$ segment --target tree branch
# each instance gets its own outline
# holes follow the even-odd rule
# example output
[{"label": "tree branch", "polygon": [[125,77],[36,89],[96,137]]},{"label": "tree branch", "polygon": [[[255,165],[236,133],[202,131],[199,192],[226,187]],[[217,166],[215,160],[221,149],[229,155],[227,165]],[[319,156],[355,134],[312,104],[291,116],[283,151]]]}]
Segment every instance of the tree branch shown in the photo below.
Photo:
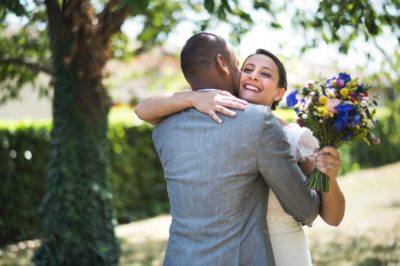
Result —
[{"label": "tree branch", "polygon": [[129,4],[117,9],[117,7],[121,0],[110,0],[106,5],[103,11],[98,15],[99,23],[99,27],[101,27],[100,32],[108,37],[115,33],[119,31],[122,24],[125,20],[129,13]]},{"label": "tree branch", "polygon": [[65,32],[65,27],[64,16],[61,10],[57,0],[45,0],[46,7],[47,11],[48,24],[50,37],[52,42],[57,42],[62,39]]},{"label": "tree branch", "polygon": [[63,5],[63,11],[64,13],[66,18],[71,18],[72,13],[76,12],[77,8],[78,10],[80,5],[81,6],[84,2],[89,2],[86,0],[67,0],[69,1],[64,0],[63,4],[66,3],[64,7]]},{"label": "tree branch", "polygon": [[0,64],[6,65],[7,64],[20,65],[20,66],[32,69],[34,71],[41,72],[45,73],[49,75],[53,75],[53,70],[48,66],[41,65],[36,63],[27,62],[22,59],[16,58],[9,59],[1,58],[0,59]]}]

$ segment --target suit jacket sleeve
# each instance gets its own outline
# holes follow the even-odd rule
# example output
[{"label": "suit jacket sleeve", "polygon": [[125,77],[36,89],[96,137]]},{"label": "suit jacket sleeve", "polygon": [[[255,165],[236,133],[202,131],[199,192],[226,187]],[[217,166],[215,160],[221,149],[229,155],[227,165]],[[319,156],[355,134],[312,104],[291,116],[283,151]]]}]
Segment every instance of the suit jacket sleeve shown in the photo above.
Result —
[{"label": "suit jacket sleeve", "polygon": [[290,153],[290,146],[283,130],[276,118],[272,115],[271,111],[267,109],[265,116],[263,118],[263,125],[260,132],[258,142],[258,169],[266,182],[275,193],[285,211],[296,219],[304,224],[309,224],[317,217],[319,212],[320,198],[317,192],[308,188],[305,183],[306,177],[298,166],[296,161]]}]

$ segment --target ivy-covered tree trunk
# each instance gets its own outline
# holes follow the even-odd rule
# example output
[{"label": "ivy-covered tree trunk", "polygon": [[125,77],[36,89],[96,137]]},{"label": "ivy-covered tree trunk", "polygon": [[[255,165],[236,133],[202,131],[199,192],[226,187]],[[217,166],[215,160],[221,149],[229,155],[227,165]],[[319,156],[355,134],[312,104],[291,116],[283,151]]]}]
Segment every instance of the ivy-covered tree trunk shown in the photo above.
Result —
[{"label": "ivy-covered tree trunk", "polygon": [[97,265],[117,265],[119,253],[118,243],[114,233],[112,221],[111,196],[107,182],[107,116],[110,104],[102,81],[102,70],[108,58],[110,32],[107,27],[99,28],[93,26],[91,5],[84,5],[85,1],[70,1],[68,8],[60,7],[57,0],[46,0],[54,73],[53,126],[51,137],[51,156],[47,180],[47,191],[40,209],[43,220],[43,237],[41,245],[35,253],[34,259],[35,265]]}]

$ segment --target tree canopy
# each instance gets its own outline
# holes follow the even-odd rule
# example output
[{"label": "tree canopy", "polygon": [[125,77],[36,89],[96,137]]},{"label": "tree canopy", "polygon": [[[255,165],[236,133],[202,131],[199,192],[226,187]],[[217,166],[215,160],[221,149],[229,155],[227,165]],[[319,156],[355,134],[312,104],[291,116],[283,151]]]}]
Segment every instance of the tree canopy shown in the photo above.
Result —
[{"label": "tree canopy", "polygon": [[[60,10],[65,11],[75,4],[83,4],[91,6],[88,10],[93,13],[90,17],[93,25],[100,22],[102,15],[117,13],[122,14],[121,19],[136,18],[137,23],[135,32],[139,32],[136,38],[139,45],[134,52],[127,49],[128,37],[119,32],[112,37],[112,57],[125,57],[134,55],[150,49],[155,46],[162,45],[168,38],[171,31],[182,22],[192,21],[194,31],[209,30],[215,27],[219,23],[227,23],[231,28],[231,41],[238,43],[241,36],[250,30],[256,21],[252,21],[252,13],[256,10],[263,12],[270,22],[266,27],[281,28],[280,22],[276,19],[276,15],[283,12],[291,13],[293,26],[309,34],[304,40],[303,51],[318,46],[321,42],[338,44],[340,52],[347,53],[353,41],[361,37],[368,41],[372,41],[383,33],[388,31],[393,33],[400,42],[400,2],[396,0],[386,0],[377,2],[369,0],[357,1],[346,0],[322,1],[314,7],[293,5],[292,1],[283,2],[254,0],[248,5],[236,0],[223,0],[219,1],[209,0],[185,1],[169,0],[127,0],[93,1],[57,0]],[[0,3],[0,103],[17,96],[23,84],[28,83],[36,84],[38,73],[52,74],[47,26],[47,20],[44,1],[36,0],[5,0]],[[38,89],[41,94],[48,94],[50,86],[43,86]],[[387,57],[400,56],[384,54]],[[384,49],[380,48],[381,52],[385,53]]]}]

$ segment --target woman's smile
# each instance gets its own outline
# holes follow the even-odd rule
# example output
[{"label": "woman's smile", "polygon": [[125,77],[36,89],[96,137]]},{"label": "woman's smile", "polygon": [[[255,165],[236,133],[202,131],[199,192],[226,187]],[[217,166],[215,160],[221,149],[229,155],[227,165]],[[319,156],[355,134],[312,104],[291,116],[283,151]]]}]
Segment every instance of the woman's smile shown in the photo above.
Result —
[{"label": "woman's smile", "polygon": [[259,87],[253,84],[247,83],[246,82],[243,86],[243,89],[254,93],[258,93],[262,90]]}]

